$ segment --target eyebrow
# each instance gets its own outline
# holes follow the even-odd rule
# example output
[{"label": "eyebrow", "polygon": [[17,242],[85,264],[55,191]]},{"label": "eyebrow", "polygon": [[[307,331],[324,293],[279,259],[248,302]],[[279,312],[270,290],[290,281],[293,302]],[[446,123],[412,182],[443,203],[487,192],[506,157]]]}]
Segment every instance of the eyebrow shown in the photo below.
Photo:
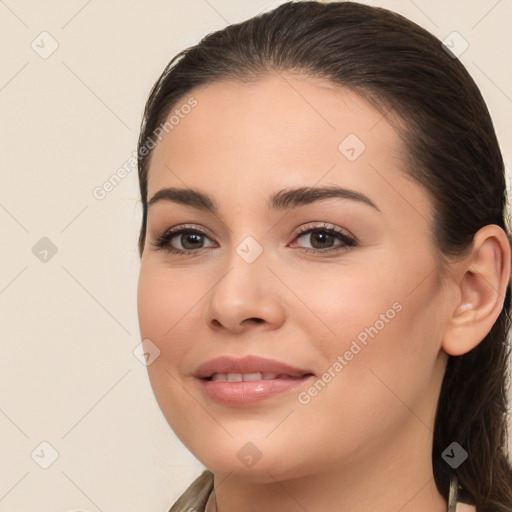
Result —
[{"label": "eyebrow", "polygon": [[[360,192],[335,186],[329,186],[325,187],[302,187],[282,190],[272,195],[267,203],[267,207],[272,210],[288,210],[312,203],[332,198],[337,198],[355,201],[365,204],[380,212],[380,210],[370,198]],[[218,205],[214,199],[208,195],[195,189],[170,187],[161,189],[155,193],[148,203],[148,208],[156,203],[164,201],[169,201],[218,214],[219,209]]]}]

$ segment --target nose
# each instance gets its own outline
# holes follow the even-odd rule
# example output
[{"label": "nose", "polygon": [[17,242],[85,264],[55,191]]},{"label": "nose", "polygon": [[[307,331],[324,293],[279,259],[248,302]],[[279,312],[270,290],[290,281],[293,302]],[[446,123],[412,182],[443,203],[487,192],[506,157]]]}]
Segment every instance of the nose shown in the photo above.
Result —
[{"label": "nose", "polygon": [[219,273],[220,277],[213,286],[207,300],[206,315],[206,322],[210,328],[218,331],[222,330],[235,334],[240,334],[248,329],[257,329],[271,330],[277,328],[283,323],[285,316],[284,298],[282,294],[282,285],[267,266],[268,262],[264,251],[255,261],[249,262],[243,259],[234,249],[231,256],[218,264],[223,268]]}]

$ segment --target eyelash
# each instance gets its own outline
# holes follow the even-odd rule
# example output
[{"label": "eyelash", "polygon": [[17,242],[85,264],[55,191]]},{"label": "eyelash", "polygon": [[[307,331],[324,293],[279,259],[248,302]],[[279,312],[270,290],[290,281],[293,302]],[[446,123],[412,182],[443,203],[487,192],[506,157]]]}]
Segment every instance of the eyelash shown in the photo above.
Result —
[{"label": "eyelash", "polygon": [[[334,236],[343,243],[337,246],[325,249],[314,249],[303,247],[298,247],[305,252],[318,254],[355,247],[357,244],[355,239],[349,236],[334,226],[327,224],[321,226],[309,227],[307,226],[297,232],[294,239],[312,233],[326,233]],[[169,245],[171,240],[178,235],[185,234],[194,234],[209,237],[206,233],[198,229],[186,227],[171,228],[156,238],[155,242],[152,243],[156,250],[165,250],[169,253],[179,255],[197,255],[204,248],[185,250],[177,249]]]}]

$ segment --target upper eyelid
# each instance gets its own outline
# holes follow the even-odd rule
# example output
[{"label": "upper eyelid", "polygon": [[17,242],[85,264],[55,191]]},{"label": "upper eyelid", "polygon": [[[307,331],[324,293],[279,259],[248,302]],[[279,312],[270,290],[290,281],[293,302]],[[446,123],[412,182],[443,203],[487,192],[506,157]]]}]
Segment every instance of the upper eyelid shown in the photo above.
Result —
[{"label": "upper eyelid", "polygon": [[[330,230],[335,231],[342,231],[349,236],[353,237],[353,235],[344,228],[339,227],[333,224],[322,221],[311,221],[301,226],[295,230],[295,236],[309,230],[320,229]],[[205,235],[210,236],[210,232],[207,228],[199,227],[195,225],[183,224],[185,225],[178,225],[174,227],[167,229],[162,232],[162,235],[178,233],[189,230],[198,232]],[[319,225],[314,225],[315,222],[322,224]]]},{"label": "upper eyelid", "polygon": [[[323,230],[339,232],[347,236],[355,239],[355,236],[350,233],[349,231],[344,228],[337,226],[333,224],[321,221],[312,221],[301,227],[296,231],[295,236],[311,230]],[[321,222],[321,225],[311,225],[315,222]]]}]

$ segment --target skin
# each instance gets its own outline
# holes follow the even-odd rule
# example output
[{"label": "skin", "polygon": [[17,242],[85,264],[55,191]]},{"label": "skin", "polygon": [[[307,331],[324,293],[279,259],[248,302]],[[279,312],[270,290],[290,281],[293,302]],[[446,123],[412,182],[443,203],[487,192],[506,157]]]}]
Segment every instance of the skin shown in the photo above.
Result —
[{"label": "skin", "polygon": [[[160,355],[147,367],[151,385],[164,416],[180,440],[214,475],[218,512],[302,511],[445,511],[447,505],[433,481],[431,458],[434,415],[448,354],[464,354],[482,340],[498,316],[508,278],[510,254],[505,234],[496,226],[487,226],[478,233],[471,253],[451,263],[443,259],[431,238],[432,203],[426,191],[406,174],[401,159],[403,144],[388,121],[355,92],[307,76],[271,73],[253,82],[219,82],[192,91],[198,104],[153,150],[148,183],[148,199],[164,187],[191,187],[211,195],[220,206],[217,215],[166,200],[149,207],[146,242],[142,258],[138,291],[139,321],[142,339],[150,339],[160,350]],[[298,389],[246,407],[221,405],[208,399],[191,373],[203,362],[221,355],[255,355],[280,360],[322,376],[350,347],[353,340],[397,302],[402,308],[307,405],[298,401]],[[271,195],[286,188],[336,185],[365,194],[379,210],[353,200],[334,198],[283,211],[270,211],[264,204]],[[156,249],[152,244],[166,229],[185,224],[206,232],[202,248],[183,256]],[[335,237],[331,252],[308,253],[303,249],[323,247],[310,235],[296,236],[299,227],[320,227],[325,223],[339,228],[357,240],[356,247],[346,247]],[[350,134],[355,134],[367,147],[355,161],[349,161],[337,147]],[[246,263],[235,250],[247,236],[252,236],[264,250],[254,262]],[[236,454],[249,441],[261,452],[261,459],[249,469]],[[177,236],[172,244],[179,248],[190,239]]]}]

